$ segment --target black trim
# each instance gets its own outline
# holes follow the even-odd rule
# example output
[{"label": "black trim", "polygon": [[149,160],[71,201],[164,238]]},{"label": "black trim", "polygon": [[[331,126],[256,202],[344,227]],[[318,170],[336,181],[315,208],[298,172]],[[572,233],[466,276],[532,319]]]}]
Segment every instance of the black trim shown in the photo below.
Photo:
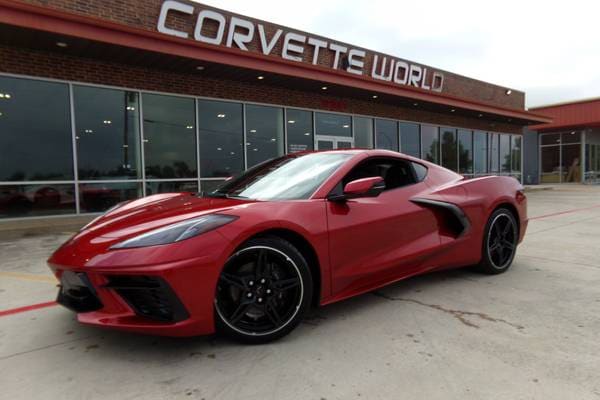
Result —
[{"label": "black trim", "polygon": [[134,311],[137,315],[151,319],[164,322],[178,322],[189,318],[189,314],[173,290],[164,279],[155,276],[137,275],[113,275],[108,277],[109,282],[104,287],[114,290]]},{"label": "black trim", "polygon": [[78,313],[95,311],[104,307],[97,295],[96,291],[85,273],[79,273],[71,271],[64,271],[61,276],[58,296],[56,302],[71,310]]},{"label": "black trim", "polygon": [[421,198],[413,198],[409,200],[420,205],[434,207],[442,209],[450,213],[455,219],[455,220],[459,225],[459,229],[457,229],[457,237],[463,236],[467,232],[469,231],[471,226],[470,222],[468,218],[462,209],[455,204],[441,201]]}]

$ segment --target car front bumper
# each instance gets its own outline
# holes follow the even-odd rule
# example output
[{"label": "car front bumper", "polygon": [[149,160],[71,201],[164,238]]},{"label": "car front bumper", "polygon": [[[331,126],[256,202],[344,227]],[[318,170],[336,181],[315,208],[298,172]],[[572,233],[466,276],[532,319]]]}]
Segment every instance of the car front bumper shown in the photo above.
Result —
[{"label": "car front bumper", "polygon": [[49,266],[60,282],[57,302],[76,312],[78,321],[84,324],[154,335],[175,336],[194,336],[214,333],[214,295],[220,270],[230,252],[227,241],[218,232],[212,232],[202,239],[203,247],[214,249],[202,255],[178,260],[176,254],[190,255],[176,246],[169,245],[146,248],[111,251],[93,256],[77,252],[77,247],[58,250],[48,261]]}]

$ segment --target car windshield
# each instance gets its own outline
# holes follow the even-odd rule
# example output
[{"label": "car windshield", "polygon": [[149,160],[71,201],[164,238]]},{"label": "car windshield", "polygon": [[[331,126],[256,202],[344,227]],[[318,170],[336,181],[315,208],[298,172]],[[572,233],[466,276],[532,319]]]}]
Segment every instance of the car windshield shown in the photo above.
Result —
[{"label": "car windshield", "polygon": [[210,197],[233,197],[260,200],[293,200],[308,199],[323,182],[342,164],[353,155],[345,153],[309,153],[282,157],[264,162],[250,169],[240,176],[228,182],[224,186],[206,195]]}]

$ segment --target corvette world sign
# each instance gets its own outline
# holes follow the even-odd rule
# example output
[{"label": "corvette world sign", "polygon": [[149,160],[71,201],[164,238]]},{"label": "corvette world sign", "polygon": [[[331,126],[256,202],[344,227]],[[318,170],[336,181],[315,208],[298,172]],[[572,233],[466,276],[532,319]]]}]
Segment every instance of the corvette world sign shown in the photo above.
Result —
[{"label": "corvette world sign", "polygon": [[[223,13],[209,9],[195,10],[198,6],[174,0],[166,0],[162,5],[157,26],[158,32],[186,39],[191,38],[199,42],[249,51],[248,45],[258,38],[259,50],[266,55],[278,55],[284,59],[299,62],[308,62],[321,65],[324,57],[332,55],[329,67],[333,69],[342,69],[349,73],[361,76],[367,75],[374,79],[385,81],[399,85],[407,85],[431,91],[441,92],[444,84],[444,75],[437,71],[431,71],[425,67],[387,56],[368,52],[364,49],[356,48],[293,31],[285,31],[280,28],[268,36],[264,25],[236,16],[229,16]],[[187,32],[168,25],[169,17],[173,14],[194,16],[198,10],[193,32]],[[203,27],[208,24],[216,28],[209,35]],[[312,58],[305,60],[305,52],[312,48]],[[279,54],[274,53],[276,48],[281,48]],[[372,65],[367,71],[366,65]]]}]

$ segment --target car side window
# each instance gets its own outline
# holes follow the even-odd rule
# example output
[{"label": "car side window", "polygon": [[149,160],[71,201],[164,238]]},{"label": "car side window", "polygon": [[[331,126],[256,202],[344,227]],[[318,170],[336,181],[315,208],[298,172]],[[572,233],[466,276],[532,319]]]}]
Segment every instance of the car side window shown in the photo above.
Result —
[{"label": "car side window", "polygon": [[419,182],[415,174],[410,162],[401,159],[391,158],[379,157],[365,160],[348,173],[336,187],[333,192],[342,192],[346,184],[357,179],[379,176],[383,178],[386,186],[385,191],[413,184]]},{"label": "car side window", "polygon": [[418,183],[422,181],[426,178],[428,170],[426,166],[425,168],[422,164],[415,162],[410,163],[412,164],[415,174]]}]

